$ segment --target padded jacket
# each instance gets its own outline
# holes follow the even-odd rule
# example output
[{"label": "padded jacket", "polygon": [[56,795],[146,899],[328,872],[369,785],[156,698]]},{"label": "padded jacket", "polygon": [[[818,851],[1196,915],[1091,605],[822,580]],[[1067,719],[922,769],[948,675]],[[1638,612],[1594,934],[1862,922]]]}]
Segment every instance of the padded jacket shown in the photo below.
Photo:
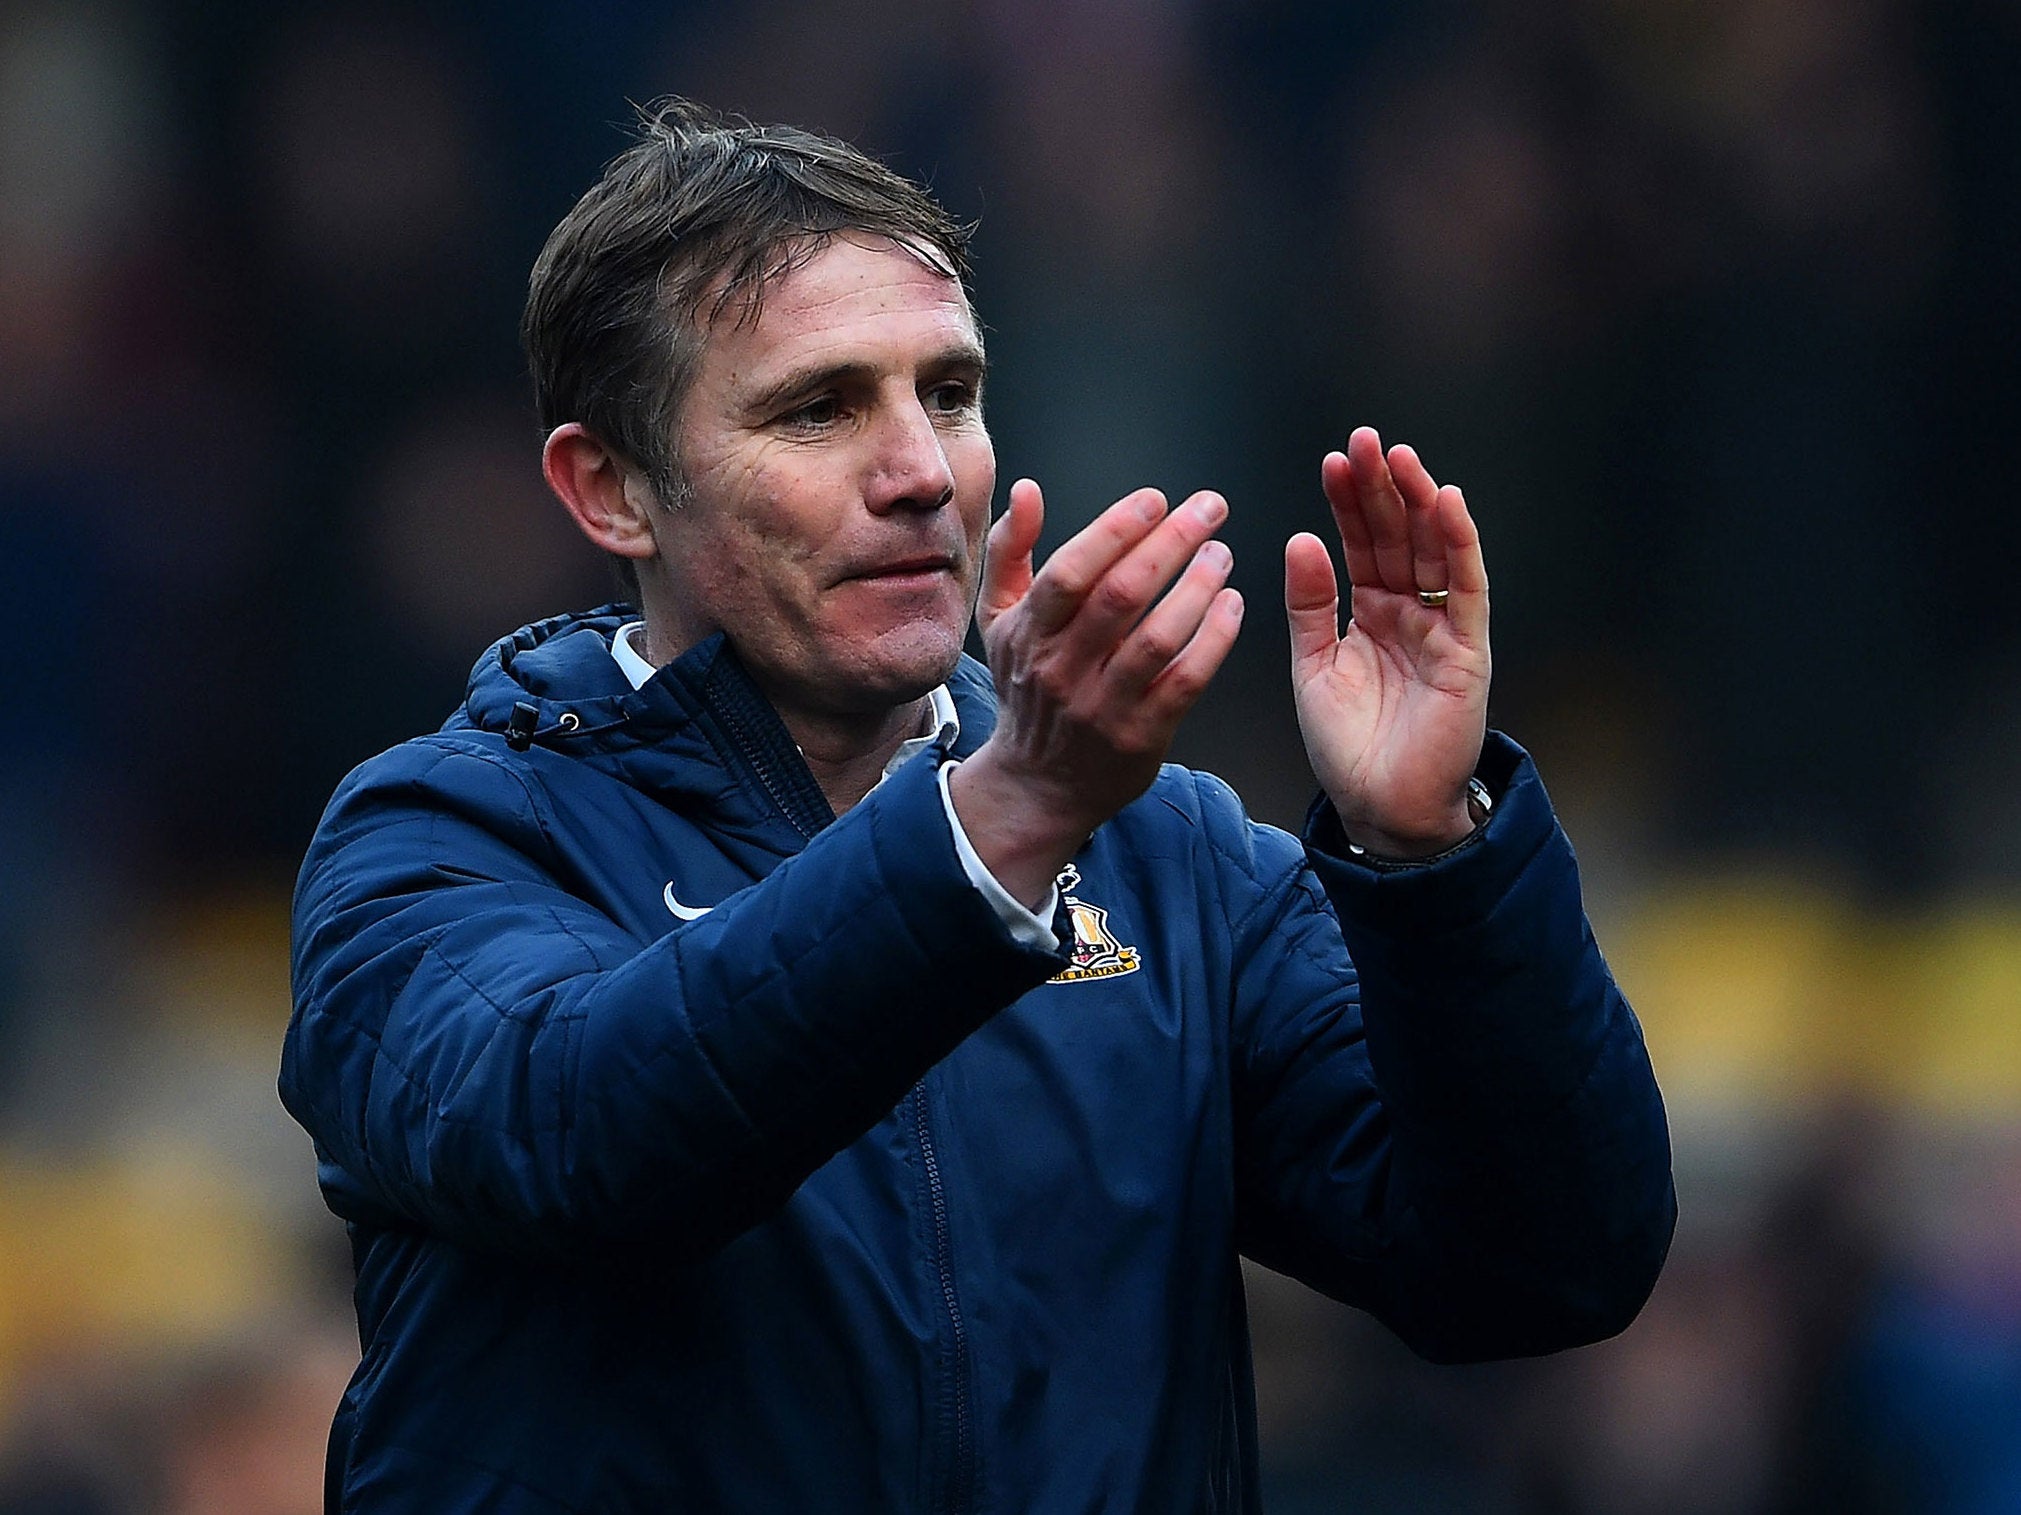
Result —
[{"label": "padded jacket", "polygon": [[[1019,945],[961,870],[926,751],[837,819],[783,726],[720,636],[703,642],[634,691],[606,650],[620,609],[536,623],[491,648],[449,724],[366,763],[341,784],[315,836],[298,884],[283,1101],[314,1138],[324,1196],[349,1225],[363,1353],[331,1436],[329,1508],[360,1512],[897,1511],[1254,1511],[1258,1465],[1239,1253],[1365,1309],[1436,1361],[1548,1352],[1621,1330],[1652,1287],[1675,1218],[1666,1126],[1640,1032],[1586,928],[1572,853],[1527,757],[1492,735],[1480,771],[1500,803],[1472,841],[1432,865],[1384,872],[1350,858],[1329,808],[1315,805],[1308,844],[1249,820],[1225,784],[1175,766],[1090,840],[1063,877],[1056,952]],[[951,681],[965,754],[992,729],[988,673],[966,660]]]}]

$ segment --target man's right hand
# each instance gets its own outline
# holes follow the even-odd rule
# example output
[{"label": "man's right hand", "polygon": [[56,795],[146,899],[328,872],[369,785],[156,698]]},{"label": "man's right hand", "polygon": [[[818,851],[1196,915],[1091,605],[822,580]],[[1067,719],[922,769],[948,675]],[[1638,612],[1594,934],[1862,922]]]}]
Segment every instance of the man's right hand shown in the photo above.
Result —
[{"label": "man's right hand", "polygon": [[1061,547],[1034,574],[1033,557],[1043,520],[1041,490],[1028,478],[1011,486],[1008,509],[991,528],[977,615],[1000,705],[995,733],[948,779],[952,803],[975,852],[1007,891],[1030,907],[1043,901],[1057,874],[1094,830],[1151,785],[1181,721],[1226,657],[1240,627],[1243,600],[1225,584],[1233,559],[1224,545],[1209,539],[1228,514],[1219,495],[1198,492],[1173,512],[1157,490],[1139,490],[1119,501]]}]

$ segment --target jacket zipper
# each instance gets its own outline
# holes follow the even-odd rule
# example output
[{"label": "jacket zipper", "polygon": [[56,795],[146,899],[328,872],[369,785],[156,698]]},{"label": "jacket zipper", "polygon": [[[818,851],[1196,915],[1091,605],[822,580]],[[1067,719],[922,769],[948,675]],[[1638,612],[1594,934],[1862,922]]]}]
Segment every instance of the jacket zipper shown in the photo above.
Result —
[{"label": "jacket zipper", "polygon": [[[958,1515],[970,1508],[974,1453],[969,1398],[967,1332],[953,1278],[951,1232],[941,1171],[930,1128],[924,1078],[910,1092],[934,1235],[934,1261],[942,1302],[949,1320],[954,1361],[955,1435],[954,1466],[943,1506],[948,1515]],[[718,707],[734,738],[752,764],[755,775],[777,809],[810,841],[834,816],[810,814],[810,808],[796,803],[790,786],[781,782],[771,750],[731,701]]]},{"label": "jacket zipper", "polygon": [[811,840],[834,817],[812,815],[807,806],[797,803],[777,774],[772,755],[741,712],[732,705],[724,705],[719,710],[733,737],[751,764],[756,777],[775,807],[807,840]]},{"label": "jacket zipper", "polygon": [[973,1451],[969,1401],[967,1332],[953,1278],[950,1227],[940,1167],[931,1134],[924,1080],[912,1090],[916,1134],[920,1149],[934,1233],[934,1259],[942,1300],[950,1325],[954,1360],[955,1432],[954,1468],[943,1507],[951,1515],[969,1509],[973,1467]]}]

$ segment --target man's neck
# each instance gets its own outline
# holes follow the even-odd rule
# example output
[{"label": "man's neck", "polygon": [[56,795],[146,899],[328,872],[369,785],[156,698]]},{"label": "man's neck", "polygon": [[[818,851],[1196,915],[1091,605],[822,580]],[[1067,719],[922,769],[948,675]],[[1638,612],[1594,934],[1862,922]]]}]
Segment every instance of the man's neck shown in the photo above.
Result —
[{"label": "man's neck", "polygon": [[[860,801],[882,778],[887,765],[904,741],[926,734],[932,704],[927,695],[887,710],[862,713],[802,709],[759,682],[772,703],[834,813],[840,815]],[[633,639],[632,650],[654,667],[669,660],[664,650],[672,639],[655,633],[649,620],[642,634]]]},{"label": "man's neck", "polygon": [[865,717],[843,717],[825,713],[813,716],[774,705],[833,811],[839,816],[851,808],[881,782],[886,766],[903,742],[925,734],[929,702],[925,696],[889,711]]}]

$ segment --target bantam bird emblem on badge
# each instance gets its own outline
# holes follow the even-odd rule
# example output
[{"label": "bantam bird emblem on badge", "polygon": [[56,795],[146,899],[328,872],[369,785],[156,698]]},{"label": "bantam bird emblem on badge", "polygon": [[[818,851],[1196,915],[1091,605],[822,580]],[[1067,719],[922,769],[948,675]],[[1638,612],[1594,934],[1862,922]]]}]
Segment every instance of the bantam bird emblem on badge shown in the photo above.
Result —
[{"label": "bantam bird emblem on badge", "polygon": [[1137,947],[1122,944],[1108,928],[1108,911],[1078,898],[1072,891],[1081,883],[1077,868],[1070,863],[1055,879],[1070,918],[1074,935],[1070,965],[1048,980],[1053,983],[1070,983],[1122,975],[1136,971],[1142,965]]},{"label": "bantam bird emblem on badge", "polygon": [[683,921],[691,921],[709,913],[713,906],[696,907],[685,905],[675,896],[673,881],[668,881],[663,892],[663,901],[668,909],[674,916]]}]

